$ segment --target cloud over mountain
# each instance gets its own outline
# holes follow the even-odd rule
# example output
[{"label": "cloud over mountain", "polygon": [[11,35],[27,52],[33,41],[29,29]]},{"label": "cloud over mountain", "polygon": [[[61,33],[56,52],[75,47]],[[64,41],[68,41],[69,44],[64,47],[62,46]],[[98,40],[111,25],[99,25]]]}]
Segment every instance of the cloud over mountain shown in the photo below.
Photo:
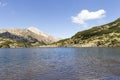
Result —
[{"label": "cloud over mountain", "polygon": [[86,21],[91,20],[97,19],[101,19],[101,18],[105,17],[105,15],[106,11],[104,9],[100,9],[100,10],[92,12],[91,12],[87,10],[82,10],[79,14],[78,12],[77,16],[72,16],[71,19],[72,17],[72,22],[75,23],[82,25],[85,25],[86,23]]}]

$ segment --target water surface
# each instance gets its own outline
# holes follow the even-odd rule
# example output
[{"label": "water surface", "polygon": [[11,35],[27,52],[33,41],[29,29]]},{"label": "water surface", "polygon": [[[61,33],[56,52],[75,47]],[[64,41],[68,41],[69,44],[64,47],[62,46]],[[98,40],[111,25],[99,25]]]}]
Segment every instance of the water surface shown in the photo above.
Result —
[{"label": "water surface", "polygon": [[26,49],[22,48],[24,49],[0,49],[0,80],[120,80],[120,48],[30,48]]}]

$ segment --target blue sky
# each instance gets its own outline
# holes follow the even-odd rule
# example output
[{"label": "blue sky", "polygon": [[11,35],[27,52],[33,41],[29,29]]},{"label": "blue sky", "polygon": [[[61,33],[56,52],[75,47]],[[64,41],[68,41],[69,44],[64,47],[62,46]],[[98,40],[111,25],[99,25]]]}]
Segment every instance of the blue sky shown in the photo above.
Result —
[{"label": "blue sky", "polygon": [[[47,33],[57,37],[65,38],[70,37],[79,31],[85,30],[97,25],[101,25],[115,20],[116,19],[120,17],[120,0],[0,0],[0,28],[13,28],[11,27],[18,28],[27,28],[31,26],[34,26]],[[78,17],[79,13],[81,15],[81,12],[86,10],[88,13],[92,13],[91,12],[96,14],[102,10],[105,12],[101,11],[97,17],[94,16],[94,18],[89,18],[85,16],[84,18],[80,19],[79,18],[81,18],[81,16],[80,16]],[[85,23],[85,24],[80,23],[79,21],[73,21],[73,17],[77,18],[81,21]],[[83,14],[84,16],[84,13]]]}]

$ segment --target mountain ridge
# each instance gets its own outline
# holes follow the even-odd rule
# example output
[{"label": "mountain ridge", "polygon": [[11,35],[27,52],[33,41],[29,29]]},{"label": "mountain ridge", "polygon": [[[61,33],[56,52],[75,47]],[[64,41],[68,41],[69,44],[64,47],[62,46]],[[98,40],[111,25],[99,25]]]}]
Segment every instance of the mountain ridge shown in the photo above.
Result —
[{"label": "mountain ridge", "polygon": [[62,47],[60,46],[67,47],[120,47],[120,18],[118,18],[118,19],[114,21],[100,26],[96,26],[90,29],[78,32],[73,36],[70,38],[58,41],[58,42],[51,44],[51,46],[55,46]]},{"label": "mountain ridge", "polygon": [[118,18],[118,19],[114,21],[100,26],[96,26],[86,30],[78,32],[70,38],[60,40],[60,39],[47,34],[34,27],[30,27],[25,29],[19,29],[15,28],[5,29],[0,29],[0,47],[3,48],[8,48],[25,47],[120,47],[120,18]]},{"label": "mountain ridge", "polygon": [[[31,48],[33,45],[33,47],[36,46],[45,45],[58,41],[59,39],[50,35],[47,34],[34,27],[29,27],[31,28],[22,29],[14,28],[0,29],[0,37],[5,38],[12,40],[14,40],[18,42],[19,44],[19,42],[22,43],[27,43],[31,44]],[[38,32],[40,34],[37,34]],[[15,47],[17,47],[16,45]],[[36,32],[37,30],[37,33]]]}]

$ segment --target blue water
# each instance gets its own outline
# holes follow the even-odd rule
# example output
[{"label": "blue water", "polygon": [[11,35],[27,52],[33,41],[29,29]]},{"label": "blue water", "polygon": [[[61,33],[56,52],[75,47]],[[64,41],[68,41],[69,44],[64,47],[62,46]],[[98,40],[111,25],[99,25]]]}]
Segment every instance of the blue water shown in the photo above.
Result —
[{"label": "blue water", "polygon": [[120,80],[120,48],[22,48],[20,49],[0,49],[0,80]]}]

